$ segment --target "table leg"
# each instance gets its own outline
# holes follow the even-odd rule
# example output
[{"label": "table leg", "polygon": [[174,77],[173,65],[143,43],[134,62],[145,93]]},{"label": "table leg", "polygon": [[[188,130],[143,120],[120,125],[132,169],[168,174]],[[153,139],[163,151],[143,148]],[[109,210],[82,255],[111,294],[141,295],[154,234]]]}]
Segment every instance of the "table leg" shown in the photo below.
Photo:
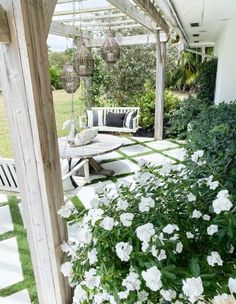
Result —
[{"label": "table leg", "polygon": [[89,158],[89,164],[91,168],[91,173],[99,175],[111,176],[114,175],[115,172],[113,170],[109,170],[105,169],[93,158]]}]

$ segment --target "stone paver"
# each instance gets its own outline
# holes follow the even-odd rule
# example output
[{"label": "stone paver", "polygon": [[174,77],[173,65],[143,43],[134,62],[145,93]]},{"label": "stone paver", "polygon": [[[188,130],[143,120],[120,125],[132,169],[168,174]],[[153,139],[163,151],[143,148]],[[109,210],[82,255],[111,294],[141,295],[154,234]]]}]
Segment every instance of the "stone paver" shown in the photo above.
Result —
[{"label": "stone paver", "polygon": [[[97,184],[87,185],[83,187],[78,191],[77,195],[83,204],[86,208],[90,208],[91,204],[91,200],[93,200],[96,196],[96,189],[98,188],[98,184],[96,183]],[[114,184],[110,181],[99,182],[99,187],[102,186],[110,185]]]},{"label": "stone paver", "polygon": [[146,143],[147,146],[153,148],[157,150],[162,150],[172,148],[176,148],[180,147],[178,145],[166,140],[162,140],[164,141],[157,141],[149,143]]},{"label": "stone paver", "polygon": [[134,144],[134,141],[128,138],[128,137],[124,137],[122,138],[123,140],[123,145],[127,145]]},{"label": "stone paver", "polygon": [[137,171],[139,168],[140,167],[131,161],[126,159],[125,160],[121,160],[107,163],[104,163],[103,166],[106,169],[110,170],[114,170],[115,171],[115,175],[127,174],[128,173]]},{"label": "stone paver", "polygon": [[133,145],[120,148],[120,151],[129,156],[131,156],[142,153],[150,152],[151,150],[141,145],[137,144],[135,145]]},{"label": "stone paver", "polygon": [[0,194],[0,203],[4,203],[8,201],[7,195],[5,194]]},{"label": "stone paver", "polygon": [[31,304],[31,303],[29,295],[28,290],[24,290],[19,292],[18,292],[6,297],[0,297],[0,304]]},{"label": "stone paver", "polygon": [[23,275],[19,256],[17,244],[16,237],[12,237],[14,238],[6,239],[0,242],[0,289],[2,289],[12,285],[19,282],[23,280]]},{"label": "stone paver", "polygon": [[140,142],[147,142],[154,141],[154,138],[148,137],[133,137],[134,140]]},{"label": "stone paver", "polygon": [[184,148],[181,148],[177,149],[170,150],[163,152],[164,154],[175,158],[179,160],[179,161],[183,161],[186,153],[186,150]]},{"label": "stone paver", "polygon": [[105,154],[94,157],[94,159],[98,162],[100,162],[104,160],[120,158],[123,156],[115,151],[114,151],[106,154]]},{"label": "stone paver", "polygon": [[174,163],[174,161],[170,159],[170,158],[158,153],[154,153],[156,154],[145,155],[145,156],[136,157],[135,160],[140,161],[140,160],[144,160],[151,163],[159,166],[169,162]]},{"label": "stone paver", "polygon": [[13,225],[11,216],[9,206],[8,205],[0,207],[0,235],[10,231],[12,231],[14,230],[14,226]]}]

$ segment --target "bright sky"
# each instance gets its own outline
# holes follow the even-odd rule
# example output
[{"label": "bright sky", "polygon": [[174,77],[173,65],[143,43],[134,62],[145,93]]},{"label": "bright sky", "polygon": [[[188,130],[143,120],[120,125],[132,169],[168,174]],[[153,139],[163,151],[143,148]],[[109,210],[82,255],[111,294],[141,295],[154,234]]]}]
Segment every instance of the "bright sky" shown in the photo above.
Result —
[{"label": "bright sky", "polygon": [[[52,51],[59,51],[57,52],[63,51],[68,48],[72,47],[72,39],[62,37],[49,34],[47,44],[48,42],[48,45]],[[79,2],[75,2],[75,9],[78,10],[83,8],[96,7],[105,6],[109,5],[106,0],[84,0]],[[56,11],[73,10],[74,4],[72,3],[68,3],[66,4],[57,4],[55,12]],[[65,16],[61,17],[57,17],[57,21],[59,19],[68,18],[68,16]],[[70,17],[72,17],[71,14]]]}]

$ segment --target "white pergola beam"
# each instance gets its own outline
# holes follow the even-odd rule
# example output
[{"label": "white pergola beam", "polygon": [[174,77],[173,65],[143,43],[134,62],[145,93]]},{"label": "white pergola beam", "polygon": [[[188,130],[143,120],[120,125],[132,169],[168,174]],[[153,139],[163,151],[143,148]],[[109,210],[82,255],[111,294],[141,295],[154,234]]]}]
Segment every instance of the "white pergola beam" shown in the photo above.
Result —
[{"label": "white pergola beam", "polygon": [[72,18],[74,17],[59,19],[61,20],[53,19],[56,21],[65,22],[82,21],[80,22],[87,21],[104,20],[109,20],[115,18],[128,17],[123,13],[117,13],[113,14],[109,14],[103,15],[105,14],[96,15],[84,16],[78,17]]},{"label": "white pergola beam", "polygon": [[59,16],[72,15],[77,14],[92,13],[108,11],[116,10],[115,9],[113,6],[104,6],[102,7],[84,8],[74,10],[62,11],[56,11],[54,14],[54,16]]},{"label": "white pergola beam", "polygon": [[[73,3],[75,0],[58,0],[57,3],[58,4],[71,3]],[[78,2],[83,2],[88,0],[76,0],[77,3]]]},{"label": "white pergola beam", "polygon": [[[147,34],[145,35],[138,35],[122,37],[116,37],[116,39],[119,45],[122,46],[140,45],[147,44],[156,44],[157,42],[156,35],[154,34]],[[94,47],[101,47],[104,41],[104,39],[99,38],[95,38],[91,40],[89,45],[87,46]],[[160,42],[166,42],[167,40],[167,36],[164,32],[160,32]]]},{"label": "white pergola beam", "polygon": [[[77,27],[75,27],[71,25],[65,24],[61,22],[57,21],[52,21],[50,29],[50,34],[52,34],[60,36],[72,38],[76,36],[76,37],[80,37],[81,35],[81,29]],[[83,38],[88,39],[92,38],[91,37],[89,34],[83,31]]]},{"label": "white pergola beam", "polygon": [[[127,25],[114,26],[100,27],[95,27],[92,29],[94,33],[96,31],[102,32],[100,31],[108,31],[109,29],[113,31],[127,29],[137,28],[142,26],[142,25],[135,23],[137,24]],[[83,31],[89,29],[86,27],[82,27]]]},{"label": "white pergola beam", "polygon": [[167,23],[160,13],[154,5],[150,0],[133,0],[155,23],[159,27],[168,34],[169,32],[169,27]]},{"label": "white pergola beam", "polygon": [[[99,27],[97,26],[102,27],[109,26],[124,25],[131,24],[135,24],[137,23],[133,20],[131,19],[127,19],[125,20],[116,21],[106,22],[92,22],[86,23],[82,22],[80,23],[76,23],[79,21],[75,21],[75,24],[80,26],[83,27]],[[70,24],[71,26],[71,23]]]},{"label": "white pergola beam", "polygon": [[151,18],[145,15],[134,5],[129,1],[127,0],[107,0],[107,1],[121,11],[141,25],[148,29],[152,31],[156,30],[157,28],[153,23]]}]

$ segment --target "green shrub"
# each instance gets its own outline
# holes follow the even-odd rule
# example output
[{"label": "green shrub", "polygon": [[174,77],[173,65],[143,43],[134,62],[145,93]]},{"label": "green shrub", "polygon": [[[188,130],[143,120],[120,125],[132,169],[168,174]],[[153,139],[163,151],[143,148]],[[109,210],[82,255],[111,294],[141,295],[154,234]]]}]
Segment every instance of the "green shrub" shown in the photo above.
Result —
[{"label": "green shrub", "polygon": [[197,98],[201,100],[203,99],[208,101],[209,104],[213,104],[214,100],[215,88],[216,81],[217,65],[217,58],[213,58],[209,60],[205,60],[200,66],[199,69],[199,73],[196,81],[197,85]]},{"label": "green shrub", "polygon": [[236,192],[236,103],[226,104],[223,103],[216,106],[212,106],[202,111],[198,117],[191,122],[191,130],[188,135],[188,148],[190,153],[198,149],[205,151],[205,157],[210,169],[210,173],[214,175],[217,179],[231,191]]},{"label": "green shrub", "polygon": [[189,96],[189,97],[183,100],[179,103],[178,102],[176,110],[170,111],[169,113],[165,113],[164,120],[165,120],[164,131],[165,137],[175,138],[180,139],[185,139],[187,135],[188,130],[188,126],[191,121],[196,118],[201,111],[203,109],[207,107],[205,101],[201,101],[196,98],[192,96]]},{"label": "green shrub", "polygon": [[61,82],[61,72],[57,67],[53,66],[50,67],[50,72],[51,84],[56,90],[58,89],[62,89]]},{"label": "green shrub", "polygon": [[[144,85],[145,90],[143,94],[139,95],[137,95],[133,101],[133,106],[139,106],[140,108],[140,126],[143,128],[153,128],[154,124],[155,106],[155,101],[156,97],[155,90],[151,82],[147,81]],[[164,110],[165,114],[173,111],[177,108],[179,103],[180,103],[180,99],[172,94],[172,92],[168,90],[165,90],[164,101]]]},{"label": "green shrub", "polygon": [[[96,190],[98,195],[91,203],[90,209],[85,209],[80,206],[75,207],[69,203],[58,212],[77,228],[76,242],[63,243],[62,250],[68,254],[68,261],[62,265],[61,270],[75,289],[73,303],[78,304],[110,303],[117,304],[151,303],[155,304],[166,303],[204,303],[213,297],[236,292],[235,248],[236,244],[236,206],[235,197],[213,177],[205,174],[208,164],[205,160],[203,151],[195,151],[191,158],[185,160],[186,167],[181,169],[168,163],[160,169],[144,163],[140,171],[135,174],[133,182],[124,182],[116,186],[101,184]],[[195,166],[196,170],[189,170],[189,166]],[[197,169],[201,178],[194,173]]]}]

